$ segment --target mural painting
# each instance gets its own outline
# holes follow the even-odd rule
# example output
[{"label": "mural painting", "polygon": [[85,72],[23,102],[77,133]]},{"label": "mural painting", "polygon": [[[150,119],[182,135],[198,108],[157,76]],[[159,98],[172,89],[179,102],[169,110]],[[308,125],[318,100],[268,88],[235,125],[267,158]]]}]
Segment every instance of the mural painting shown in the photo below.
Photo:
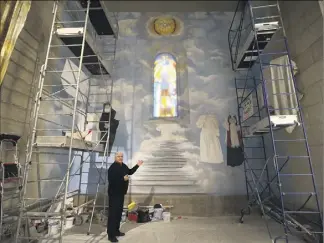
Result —
[{"label": "mural painting", "polygon": [[119,13],[119,20],[120,35],[117,44],[116,60],[114,78],[114,92],[112,106],[116,113],[115,119],[120,121],[112,151],[124,151],[124,162],[130,167],[139,159],[144,160],[144,165],[130,179],[130,193],[149,193],[153,191],[157,193],[210,193],[222,195],[245,194],[244,176],[243,169],[239,166],[229,166],[227,159],[227,140],[228,128],[224,125],[228,120],[229,114],[235,115],[237,110],[234,83],[234,74],[231,69],[226,34],[232,18],[232,13],[215,12],[207,13],[174,13],[162,16],[158,13]]}]

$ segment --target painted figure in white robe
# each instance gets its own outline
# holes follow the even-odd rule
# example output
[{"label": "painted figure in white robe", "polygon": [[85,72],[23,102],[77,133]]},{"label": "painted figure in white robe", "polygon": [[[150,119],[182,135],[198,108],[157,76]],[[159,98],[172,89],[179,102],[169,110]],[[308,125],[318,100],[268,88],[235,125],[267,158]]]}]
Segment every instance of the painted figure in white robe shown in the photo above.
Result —
[{"label": "painted figure in white robe", "polygon": [[211,115],[201,115],[196,123],[197,127],[202,128],[200,136],[200,158],[201,162],[213,163],[216,164],[223,163],[224,161],[223,155],[219,139],[219,127],[218,122],[215,116]]}]

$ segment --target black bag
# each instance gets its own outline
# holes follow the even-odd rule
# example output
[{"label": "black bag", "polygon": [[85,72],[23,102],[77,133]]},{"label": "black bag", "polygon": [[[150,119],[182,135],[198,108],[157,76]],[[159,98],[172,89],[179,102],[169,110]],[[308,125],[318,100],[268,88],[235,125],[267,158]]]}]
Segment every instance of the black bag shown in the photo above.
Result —
[{"label": "black bag", "polygon": [[161,208],[162,208],[162,205],[160,204],[155,204],[154,207],[154,209]]},{"label": "black bag", "polygon": [[144,210],[139,210],[137,211],[138,215],[137,223],[143,223],[150,222],[151,220],[149,215],[149,211],[148,210],[142,211]]}]

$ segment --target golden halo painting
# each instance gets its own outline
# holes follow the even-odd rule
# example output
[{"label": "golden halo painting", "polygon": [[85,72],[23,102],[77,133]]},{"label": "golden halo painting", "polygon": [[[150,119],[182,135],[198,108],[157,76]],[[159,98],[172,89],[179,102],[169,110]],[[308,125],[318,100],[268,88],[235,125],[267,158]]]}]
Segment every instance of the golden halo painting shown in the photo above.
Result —
[{"label": "golden halo painting", "polygon": [[158,16],[160,17],[155,17],[150,19],[147,24],[147,28],[150,35],[157,37],[162,37],[178,35],[181,31],[182,27],[182,25],[181,21],[176,18],[169,16]]}]

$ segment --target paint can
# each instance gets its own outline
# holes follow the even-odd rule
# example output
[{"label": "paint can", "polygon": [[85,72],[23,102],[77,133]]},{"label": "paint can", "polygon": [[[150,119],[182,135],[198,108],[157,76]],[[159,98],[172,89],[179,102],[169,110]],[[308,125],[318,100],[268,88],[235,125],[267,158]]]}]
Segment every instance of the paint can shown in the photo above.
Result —
[{"label": "paint can", "polygon": [[65,229],[71,229],[73,227],[74,217],[72,216],[67,216],[65,225]]},{"label": "paint can", "polygon": [[162,220],[163,218],[163,208],[155,208],[154,211],[153,218],[156,220]]},{"label": "paint can", "polygon": [[170,222],[171,220],[171,213],[169,212],[163,212],[162,217],[163,217],[163,221],[166,222]]},{"label": "paint can", "polygon": [[55,218],[50,218],[52,219],[48,219],[48,235],[52,235],[51,236],[55,235],[59,233],[60,227],[61,226],[60,223],[59,219]]}]

